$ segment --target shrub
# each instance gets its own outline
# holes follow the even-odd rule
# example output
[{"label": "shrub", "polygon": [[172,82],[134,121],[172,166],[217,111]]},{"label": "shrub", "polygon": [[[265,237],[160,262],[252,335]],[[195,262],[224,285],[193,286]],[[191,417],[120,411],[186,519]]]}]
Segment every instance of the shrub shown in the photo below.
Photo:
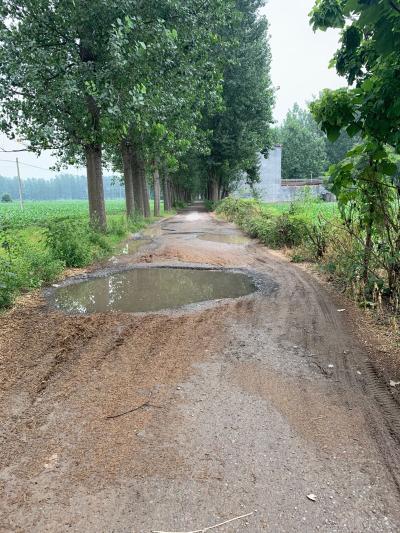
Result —
[{"label": "shrub", "polygon": [[1,202],[5,203],[9,203],[12,202],[12,199],[10,194],[6,193],[4,194],[3,194],[1,198]]},{"label": "shrub", "polygon": [[297,213],[295,206],[292,206],[288,213],[284,213],[279,215],[275,215],[268,211],[263,210],[261,204],[255,200],[247,200],[231,198],[226,198],[217,209],[217,213],[223,214],[228,220],[234,222],[252,237],[257,238],[266,245],[273,247],[295,246],[303,242],[307,234],[306,229],[307,222],[304,216]]},{"label": "shrub", "polygon": [[65,266],[70,267],[81,267],[86,265],[93,259],[94,255],[92,248],[93,241],[97,239],[95,231],[87,225],[75,220],[60,219],[49,223],[45,231],[45,236],[46,244],[53,258],[64,262]]},{"label": "shrub", "polygon": [[183,208],[187,207],[187,203],[184,202],[179,200],[176,200],[173,204],[173,208],[178,209],[185,209]]},{"label": "shrub", "polygon": [[40,287],[45,283],[53,281],[60,273],[64,267],[64,263],[53,258],[48,250],[37,248],[29,244],[22,239],[9,234],[8,231],[3,229],[1,233],[0,274],[0,308],[10,307],[16,295],[22,291]]},{"label": "shrub", "polygon": [[214,212],[217,208],[220,203],[220,201],[214,201],[206,199],[204,202],[205,207],[208,212]]},{"label": "shrub", "polygon": [[107,228],[107,234],[111,235],[115,235],[119,237],[124,237],[128,231],[128,222],[125,216],[121,216],[119,217],[109,218]]}]

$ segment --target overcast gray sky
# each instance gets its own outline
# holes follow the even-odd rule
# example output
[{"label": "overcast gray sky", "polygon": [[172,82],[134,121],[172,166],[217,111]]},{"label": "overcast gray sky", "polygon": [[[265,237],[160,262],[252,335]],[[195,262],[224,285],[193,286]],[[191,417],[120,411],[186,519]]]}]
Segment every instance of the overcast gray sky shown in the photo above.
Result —
[{"label": "overcast gray sky", "polygon": [[[324,88],[334,88],[345,85],[344,80],[338,78],[334,70],[328,68],[328,63],[337,48],[338,34],[334,31],[313,33],[308,22],[308,14],[314,4],[314,0],[269,0],[267,5],[263,10],[270,22],[271,45],[272,49],[272,77],[274,85],[279,88],[276,98],[275,119],[280,123],[289,109],[297,102],[303,105]],[[8,154],[0,152],[0,175],[7,176],[12,176],[16,175],[15,157],[18,155],[21,162],[21,169],[22,177],[42,177],[49,178],[55,174],[45,169],[55,163],[50,154],[44,154],[39,158],[26,152],[15,154]],[[0,135],[0,147],[8,150],[20,147],[17,143],[9,141],[5,136]],[[67,170],[72,173],[84,174],[84,169],[71,168]],[[24,164],[34,165],[42,168],[33,168]]]},{"label": "overcast gray sky", "polygon": [[338,32],[332,31],[314,33],[309,24],[308,14],[311,10],[315,2],[314,0],[269,0],[267,5],[263,10],[270,22],[271,45],[272,51],[272,77],[274,85],[281,88],[277,91],[276,98],[275,119],[281,122],[288,111],[296,102],[303,105],[324,88],[335,88],[346,85],[345,80],[338,77],[334,69],[329,69],[328,64],[338,46]]}]

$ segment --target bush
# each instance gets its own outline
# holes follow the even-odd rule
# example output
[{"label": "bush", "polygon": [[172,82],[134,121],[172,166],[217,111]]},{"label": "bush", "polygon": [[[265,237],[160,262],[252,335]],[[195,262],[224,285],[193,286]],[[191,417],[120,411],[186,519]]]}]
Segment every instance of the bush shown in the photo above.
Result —
[{"label": "bush", "polygon": [[297,214],[294,206],[288,213],[276,215],[264,210],[259,202],[255,200],[247,200],[231,198],[224,199],[217,209],[217,213],[222,214],[230,221],[235,223],[242,229],[252,237],[257,238],[262,242],[267,245],[274,248],[287,246],[289,247],[296,246],[302,243],[306,237],[307,233],[307,221],[304,215]]},{"label": "bush", "polygon": [[12,199],[10,194],[6,193],[4,194],[3,194],[1,198],[1,202],[5,203],[9,203],[12,202]]},{"label": "bush", "polygon": [[121,216],[119,217],[115,217],[108,220],[107,230],[107,234],[110,235],[115,235],[119,237],[124,237],[128,231],[128,222],[125,216]]},{"label": "bush", "polygon": [[10,307],[16,295],[22,291],[40,287],[45,283],[53,281],[64,269],[64,263],[53,258],[47,249],[39,249],[27,243],[22,239],[11,236],[4,228],[1,232],[1,244],[2,250],[0,254],[0,308]]},{"label": "bush", "polygon": [[[89,263],[94,257],[92,246],[97,238],[94,230],[87,225],[75,220],[69,220],[65,219],[51,222],[47,227],[45,231],[45,235],[46,245],[54,259],[63,261],[66,267],[82,267]],[[97,241],[101,242],[100,235]]]},{"label": "bush", "polygon": [[173,204],[173,208],[176,209],[183,209],[187,207],[187,203],[184,202],[179,200],[176,200]]},{"label": "bush", "polygon": [[206,211],[210,212],[214,212],[217,208],[220,203],[220,201],[214,201],[207,199],[205,201],[204,199],[204,204]]}]

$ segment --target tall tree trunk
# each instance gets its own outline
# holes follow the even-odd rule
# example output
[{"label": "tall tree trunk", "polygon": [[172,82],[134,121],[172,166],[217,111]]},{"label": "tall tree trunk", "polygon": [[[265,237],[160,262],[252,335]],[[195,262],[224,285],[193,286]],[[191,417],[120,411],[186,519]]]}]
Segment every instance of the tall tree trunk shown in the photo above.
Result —
[{"label": "tall tree trunk", "polygon": [[170,183],[170,195],[171,205],[174,209],[175,208],[176,202],[175,185],[172,183]]},{"label": "tall tree trunk", "polygon": [[104,198],[104,193],[102,169],[102,152],[101,145],[97,144],[92,144],[85,147],[87,174],[89,209],[91,224],[104,232],[106,229],[106,212]]},{"label": "tall tree trunk", "polygon": [[149,193],[146,178],[145,167],[145,163],[143,157],[138,153],[138,169],[139,179],[141,184],[142,192],[143,203],[144,215],[146,218],[150,218],[151,214],[149,197]]},{"label": "tall tree trunk", "polygon": [[123,162],[124,177],[125,189],[126,209],[127,217],[132,218],[135,212],[135,202],[134,189],[132,169],[131,160],[132,162],[132,150],[130,145],[125,141],[121,142],[121,150]]},{"label": "tall tree trunk", "polygon": [[160,181],[159,171],[158,167],[157,162],[154,162],[153,180],[154,190],[154,216],[159,218],[160,214],[160,198],[161,194]]},{"label": "tall tree trunk", "polygon": [[169,179],[168,174],[166,171],[163,178],[163,188],[164,208],[164,212],[166,211],[170,211],[172,206],[171,205],[170,193],[169,186]]},{"label": "tall tree trunk", "polygon": [[144,216],[144,210],[143,195],[142,186],[139,169],[139,163],[137,151],[135,147],[132,147],[131,154],[131,169],[133,186],[133,190],[135,202],[135,207],[137,212],[142,216]]},{"label": "tall tree trunk", "polygon": [[211,183],[211,201],[216,202],[219,200],[219,187],[218,182],[215,176],[213,175]]}]

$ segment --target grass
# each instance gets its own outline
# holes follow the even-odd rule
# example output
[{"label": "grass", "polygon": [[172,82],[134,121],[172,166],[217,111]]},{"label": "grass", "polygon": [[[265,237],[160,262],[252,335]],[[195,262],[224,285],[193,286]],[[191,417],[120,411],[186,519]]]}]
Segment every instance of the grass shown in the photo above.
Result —
[{"label": "grass", "polygon": [[335,217],[339,214],[337,203],[319,202],[314,201],[304,202],[298,201],[300,202],[264,203],[266,202],[261,203],[262,208],[264,211],[272,216],[276,216],[287,213],[291,210],[292,205],[295,205],[298,210],[305,212],[311,217],[314,218],[320,214],[328,219]]}]

